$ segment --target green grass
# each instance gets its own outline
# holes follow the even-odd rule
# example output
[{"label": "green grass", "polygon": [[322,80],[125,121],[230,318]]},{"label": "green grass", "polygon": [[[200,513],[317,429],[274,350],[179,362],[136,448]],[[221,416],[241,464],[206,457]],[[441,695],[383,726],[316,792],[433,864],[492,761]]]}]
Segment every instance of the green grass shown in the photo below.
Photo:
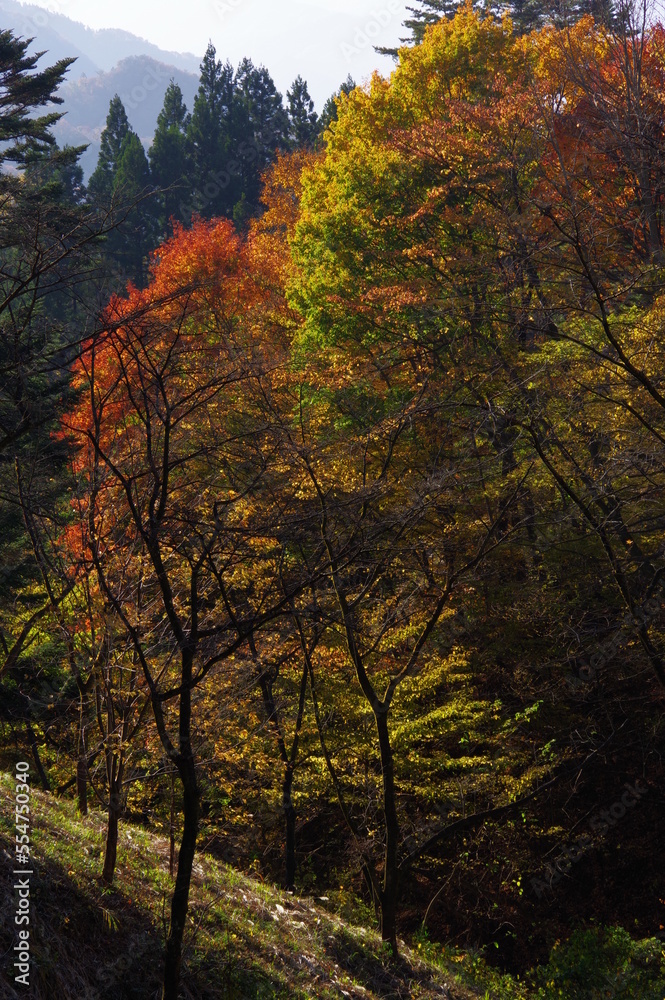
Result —
[{"label": "green grass", "polygon": [[[33,852],[31,948],[33,963],[30,988],[14,988],[10,954],[14,944],[13,909],[13,782],[6,774],[0,778],[0,877],[4,883],[0,905],[0,947],[4,956],[0,976],[0,996],[56,1000],[147,1000],[158,996],[163,946],[173,881],[168,872],[168,841],[136,826],[121,825],[115,886],[110,891],[100,881],[106,817],[98,810],[79,818],[72,803],[33,791],[31,806]],[[189,1000],[220,1000],[230,998],[302,1000],[309,997],[375,1000],[393,998],[473,1000],[483,994],[457,981],[453,964],[445,969],[404,945],[399,962],[393,963],[375,931],[349,924],[312,898],[298,898],[246,876],[206,855],[198,855],[195,864],[185,945],[182,995]]]}]

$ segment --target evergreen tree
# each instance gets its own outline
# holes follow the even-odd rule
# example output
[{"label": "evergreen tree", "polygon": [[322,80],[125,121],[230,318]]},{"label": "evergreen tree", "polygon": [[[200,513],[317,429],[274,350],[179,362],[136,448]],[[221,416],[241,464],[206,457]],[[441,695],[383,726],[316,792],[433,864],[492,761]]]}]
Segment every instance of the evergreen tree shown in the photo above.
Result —
[{"label": "evergreen tree", "polygon": [[613,0],[559,0],[555,1],[550,12],[549,20],[557,26],[561,27],[579,20],[582,16],[591,15],[595,21],[608,27],[620,28],[620,24],[622,16],[622,6]]},{"label": "evergreen tree", "polygon": [[314,108],[314,104],[309,94],[306,82],[299,74],[294,81],[290,90],[287,90],[288,113],[290,125],[289,139],[295,147],[307,147],[312,145],[319,133],[318,122],[318,116]]},{"label": "evergreen tree", "polygon": [[61,149],[56,145],[45,152],[34,155],[26,160],[24,175],[26,183],[33,189],[40,192],[44,200],[51,205],[80,205],[85,201],[86,191],[83,181],[83,170],[78,161],[86,146],[74,147],[66,145]]},{"label": "evergreen tree", "polygon": [[[508,12],[511,16],[515,31],[520,34],[525,34],[548,23],[558,26],[575,21],[587,14],[591,14],[598,21],[609,25],[615,23],[617,14],[614,0],[542,0],[495,0],[478,0],[472,5],[480,11],[498,16]],[[404,27],[410,30],[410,36],[400,40],[407,45],[416,45],[422,43],[427,27],[444,18],[453,18],[465,0],[418,0],[419,7],[406,7],[412,16],[404,20]],[[397,57],[397,49],[376,47],[376,51]]]},{"label": "evergreen tree", "polygon": [[186,207],[191,197],[191,182],[189,176],[189,161],[187,132],[191,118],[184,103],[181,88],[171,79],[165,94],[164,103],[157,120],[157,126],[149,153],[150,167],[153,184],[160,190],[157,196],[159,231],[166,235],[171,217],[183,223],[189,220]]},{"label": "evergreen tree", "polygon": [[[244,58],[239,66],[235,78],[237,100],[239,105],[237,135],[245,146],[237,146],[241,153],[239,164],[242,180],[242,187],[248,214],[258,210],[261,178],[262,172],[274,161],[277,150],[288,148],[290,126],[289,117],[283,106],[282,96],[278,91],[267,69],[263,66],[255,67],[250,59]],[[242,149],[247,149],[251,155],[242,155]]]},{"label": "evergreen tree", "polygon": [[75,62],[74,58],[62,59],[47,69],[36,72],[36,66],[43,52],[27,56],[27,50],[33,39],[16,38],[9,29],[1,29],[0,34],[0,166],[6,163],[24,164],[28,155],[46,151],[56,143],[50,129],[62,116],[62,112],[50,111],[45,115],[34,114],[46,106],[62,104],[62,99],[55,92],[62,81],[69,66]]},{"label": "evergreen tree", "polygon": [[117,93],[110,102],[105,128],[102,133],[100,151],[96,168],[90,178],[88,189],[91,199],[99,204],[108,204],[112,196],[114,181],[121,149],[124,140],[130,131],[130,127],[124,106]]},{"label": "evergreen tree", "polygon": [[[49,607],[21,511],[26,503],[35,504],[53,526],[57,520],[56,510],[62,509],[62,477],[68,465],[66,443],[54,437],[58,413],[68,401],[70,389],[70,362],[86,326],[85,304],[99,260],[98,237],[108,229],[108,219],[99,218],[84,205],[79,148],[58,149],[50,128],[62,116],[51,108],[63,102],[56,92],[72,60],[64,59],[44,71],[36,68],[41,54],[25,55],[32,39],[17,38],[10,30],[0,30],[0,170],[0,350],[0,557],[0,717],[16,731],[39,721],[41,692],[62,673],[46,651],[31,657],[29,649],[35,633],[21,624],[31,617],[36,624]],[[26,470],[23,499],[18,485],[19,469]]]},{"label": "evergreen tree", "polygon": [[112,189],[113,202],[122,208],[123,218],[118,230],[109,238],[108,250],[120,272],[122,281],[130,280],[141,285],[146,273],[146,260],[150,251],[156,246],[158,236],[157,229],[156,206],[151,195],[151,178],[148,160],[138,135],[131,128],[123,140],[119,153]]},{"label": "evergreen tree", "polygon": [[187,132],[187,138],[191,149],[194,192],[191,207],[206,217],[228,214],[233,202],[229,191],[230,183],[224,171],[230,157],[234,97],[233,68],[229,63],[223,64],[217,60],[215,47],[210,41],[201,65],[200,82]]},{"label": "evergreen tree", "polygon": [[329,97],[324,105],[319,121],[319,131],[322,132],[329,127],[331,123],[337,120],[337,100],[343,93],[348,95],[357,85],[349,73],[346,79],[341,85],[337,92]]}]

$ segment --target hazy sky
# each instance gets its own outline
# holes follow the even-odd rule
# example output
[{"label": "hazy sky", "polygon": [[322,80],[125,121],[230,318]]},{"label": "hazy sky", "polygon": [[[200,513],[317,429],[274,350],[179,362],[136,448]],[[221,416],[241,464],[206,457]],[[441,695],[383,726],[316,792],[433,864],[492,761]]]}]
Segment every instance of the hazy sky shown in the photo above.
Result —
[{"label": "hazy sky", "polygon": [[388,74],[393,66],[392,60],[376,55],[373,45],[395,45],[404,32],[402,24],[409,0],[244,0],[113,0],[37,0],[41,5],[94,28],[109,27],[123,28],[169,50],[186,51],[202,56],[209,39],[213,41],[221,58],[230,58],[235,65],[245,54],[268,67],[282,93],[299,72],[307,81],[318,107],[349,73],[360,83],[376,69]]}]

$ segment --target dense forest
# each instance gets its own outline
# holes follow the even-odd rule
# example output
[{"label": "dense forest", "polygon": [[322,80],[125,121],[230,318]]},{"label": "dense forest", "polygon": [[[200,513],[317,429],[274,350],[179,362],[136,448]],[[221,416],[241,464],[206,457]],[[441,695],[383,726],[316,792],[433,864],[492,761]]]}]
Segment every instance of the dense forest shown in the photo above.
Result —
[{"label": "dense forest", "polygon": [[[392,74],[357,86],[349,77],[318,116],[300,75],[283,100],[264,66],[223,64],[210,44],[191,111],[172,82],[147,154],[117,97],[111,102],[97,168],[84,188],[77,148],[58,149],[51,134],[68,60],[46,68],[11,31],[0,31],[0,755],[7,776],[2,807],[30,770],[30,821],[7,811],[0,825],[8,872],[34,833],[35,869],[73,908],[46,932],[47,882],[33,905],[30,993],[15,983],[7,956],[5,996],[126,998],[369,996],[349,935],[340,953],[354,982],[331,993],[313,973],[296,987],[271,976],[248,986],[248,953],[235,930],[204,954],[196,936],[217,911],[191,899],[209,866],[225,865],[240,900],[275,885],[286,891],[267,926],[308,898],[368,936],[378,929],[372,996],[564,1000],[663,1000],[665,985],[664,799],[665,571],[665,29],[649,6],[626,2],[552,9],[529,0],[506,9],[433,0],[414,8]],[[103,984],[66,986],[65,953],[95,938],[101,956],[137,911],[131,845],[149,836],[166,851],[150,925],[156,947]],[[39,837],[40,815],[61,816],[62,841],[49,848]],[[414,957],[448,972],[437,989],[416,978]],[[15,928],[9,899],[0,926],[3,954],[11,957]],[[161,863],[148,847],[142,877],[147,886]],[[94,848],[85,840],[95,821],[104,827]],[[68,847],[76,814],[80,851]]]}]

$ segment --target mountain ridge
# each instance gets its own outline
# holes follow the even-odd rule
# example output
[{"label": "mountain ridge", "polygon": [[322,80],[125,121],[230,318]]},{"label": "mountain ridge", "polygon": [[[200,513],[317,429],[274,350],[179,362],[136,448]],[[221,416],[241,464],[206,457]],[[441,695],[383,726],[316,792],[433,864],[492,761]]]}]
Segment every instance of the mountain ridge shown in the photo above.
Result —
[{"label": "mountain ridge", "polygon": [[51,62],[73,55],[77,57],[77,62],[70,68],[70,80],[101,71],[110,71],[123,59],[133,56],[146,56],[191,73],[198,73],[200,58],[194,54],[165,50],[145,39],[124,30],[115,28],[93,29],[60,13],[53,12],[33,4],[23,4],[15,0],[0,0],[0,16],[5,27],[9,27],[24,37],[32,37],[36,40],[31,47],[32,51],[46,50]]}]

